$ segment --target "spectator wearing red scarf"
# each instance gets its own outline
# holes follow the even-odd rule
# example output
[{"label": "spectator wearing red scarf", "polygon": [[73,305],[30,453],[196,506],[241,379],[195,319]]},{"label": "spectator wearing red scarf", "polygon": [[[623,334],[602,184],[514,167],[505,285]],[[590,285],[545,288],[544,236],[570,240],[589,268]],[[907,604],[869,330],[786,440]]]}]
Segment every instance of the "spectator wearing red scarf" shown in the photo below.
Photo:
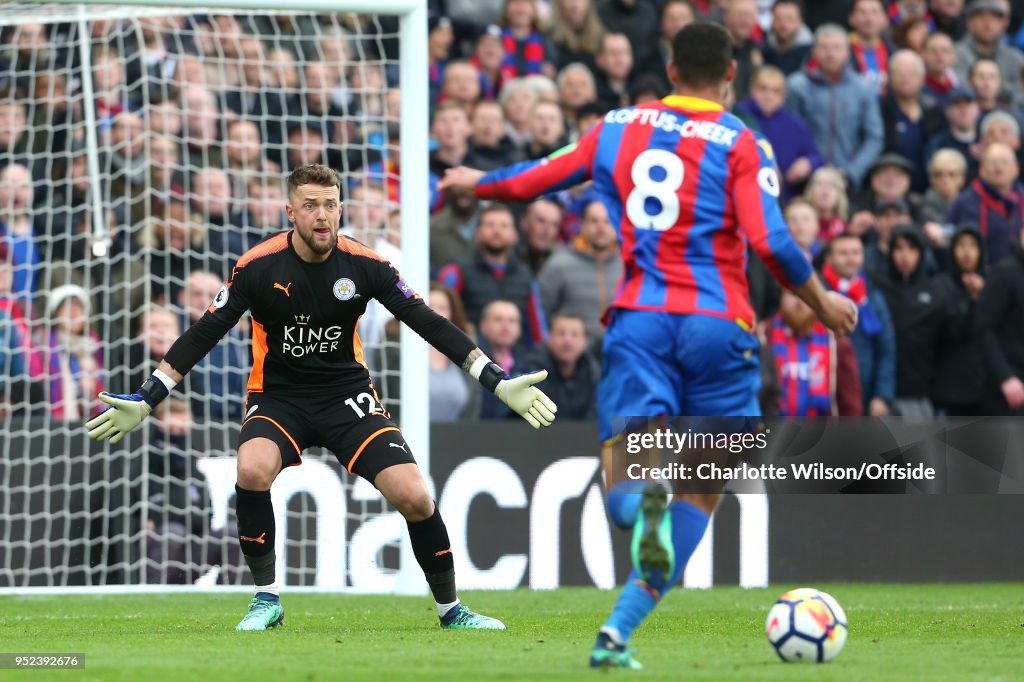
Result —
[{"label": "spectator wearing red scarf", "polygon": [[826,284],[833,290],[845,295],[857,304],[859,312],[859,323],[850,338],[856,353],[864,414],[872,416],[886,416],[895,397],[895,373],[896,351],[895,337],[888,307],[883,295],[869,283],[864,274],[864,248],[859,236],[844,234],[836,237],[828,246],[823,274]]},{"label": "spectator wearing red scarf", "polygon": [[893,51],[893,47],[885,36],[889,22],[882,0],[854,0],[848,20],[851,27],[850,42],[854,68],[875,84],[878,95],[884,95],[887,88],[889,58]]},{"label": "spectator wearing red scarf", "polygon": [[1024,188],[1019,181],[1019,166],[1013,149],[1004,143],[991,143],[980,156],[979,177],[969,184],[948,209],[945,222],[956,225],[968,223],[978,225],[985,242],[987,261],[994,266],[1009,256],[1011,245],[1019,243],[1019,236],[1024,225]]},{"label": "spectator wearing red scarf", "polygon": [[504,43],[505,55],[501,70],[502,77],[506,80],[537,74],[553,77],[555,73],[553,51],[547,39],[538,26],[538,13],[535,0],[506,0],[501,20],[502,36]]},{"label": "spectator wearing red scarf", "polygon": [[945,105],[948,97],[955,87],[961,84],[954,68],[956,61],[955,47],[952,39],[946,33],[936,32],[930,34],[925,38],[921,55],[925,64],[925,78],[922,96],[931,103]]},{"label": "spectator wearing red scarf", "polygon": [[846,231],[849,207],[843,177],[834,167],[822,167],[815,171],[807,185],[803,198],[812,206],[818,215],[819,225],[819,237],[823,243],[829,242],[837,235]]},{"label": "spectator wearing red scarf", "polygon": [[7,245],[0,241],[0,417],[11,411],[23,409],[27,403],[37,403],[45,400],[45,393],[42,385],[31,373],[33,369],[38,372],[41,366],[41,357],[32,337],[28,319],[18,300],[13,294],[14,270]]},{"label": "spectator wearing red scarf", "polygon": [[501,27],[490,25],[477,39],[473,53],[469,60],[476,68],[480,76],[481,97],[485,100],[492,101],[497,99],[506,76],[506,53],[505,40]]}]

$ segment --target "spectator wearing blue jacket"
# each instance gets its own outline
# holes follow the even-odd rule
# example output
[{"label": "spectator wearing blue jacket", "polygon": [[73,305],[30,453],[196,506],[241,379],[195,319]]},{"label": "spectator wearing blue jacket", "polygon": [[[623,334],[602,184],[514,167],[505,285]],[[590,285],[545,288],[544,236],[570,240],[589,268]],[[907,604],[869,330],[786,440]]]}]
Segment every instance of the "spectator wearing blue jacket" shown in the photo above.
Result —
[{"label": "spectator wearing blue jacket", "polygon": [[783,201],[801,192],[811,174],[824,163],[811,135],[808,125],[798,114],[783,108],[786,98],[786,80],[782,71],[773,66],[763,66],[754,74],[751,87],[751,97],[736,107],[753,118],[759,130],[768,140],[774,149],[777,163],[784,177],[784,190]]},{"label": "spectator wearing blue jacket", "polygon": [[889,309],[883,294],[872,285],[864,275],[864,247],[859,237],[847,233],[836,236],[828,246],[823,276],[830,288],[850,298],[859,306],[859,323],[850,338],[856,351],[864,415],[887,416],[895,398],[896,360],[896,339]]},{"label": "spectator wearing blue jacket", "polygon": [[787,107],[802,117],[808,124],[817,147],[827,163],[836,166],[845,176],[851,188],[859,187],[874,159],[882,152],[884,145],[884,130],[876,91],[873,85],[851,68],[849,38],[839,25],[827,24],[817,28],[812,56],[806,68],[790,76]]},{"label": "spectator wearing blue jacket", "polygon": [[33,197],[31,172],[25,165],[14,163],[5,167],[0,173],[0,244],[5,244],[10,254],[8,258],[13,265],[13,294],[23,308],[30,309],[37,288],[36,277],[42,261],[38,247],[33,220]]},{"label": "spectator wearing blue jacket", "polygon": [[955,87],[947,96],[945,103],[945,116],[947,124],[945,129],[933,135],[926,145],[925,158],[929,163],[936,152],[944,148],[954,149],[961,153],[967,162],[967,178],[973,177],[977,171],[977,163],[972,152],[972,148],[978,140],[978,125],[980,118],[980,109],[973,91],[965,87]]},{"label": "spectator wearing blue jacket", "polygon": [[923,193],[928,186],[926,146],[929,139],[943,132],[946,125],[945,116],[939,107],[926,104],[922,97],[925,72],[925,67],[921,57],[911,50],[898,50],[889,60],[888,94],[881,100],[881,109],[885,130],[885,151],[898,154],[911,162],[911,188],[913,192]]},{"label": "spectator wearing blue jacket", "polygon": [[1022,206],[1024,199],[1024,188],[1018,180],[1019,168],[1015,152],[1008,144],[996,142],[988,145],[982,153],[979,165],[979,176],[966,187],[948,208],[945,222],[952,225],[969,224],[978,225],[985,242],[987,262],[993,266],[1010,255],[1011,245],[1018,243],[1024,221]]}]

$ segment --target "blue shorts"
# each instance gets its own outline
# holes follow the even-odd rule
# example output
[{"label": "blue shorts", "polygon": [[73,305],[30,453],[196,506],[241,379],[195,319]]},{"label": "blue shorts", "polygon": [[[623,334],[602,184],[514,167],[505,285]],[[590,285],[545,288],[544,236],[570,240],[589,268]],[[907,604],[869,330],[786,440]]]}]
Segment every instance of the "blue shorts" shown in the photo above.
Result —
[{"label": "blue shorts", "polygon": [[758,393],[760,388],[759,345],[755,336],[734,321],[707,315],[686,315],[658,312],[617,309],[605,334],[603,345],[603,373],[598,392],[598,413],[602,443],[615,435],[615,417],[692,416],[760,416]]}]

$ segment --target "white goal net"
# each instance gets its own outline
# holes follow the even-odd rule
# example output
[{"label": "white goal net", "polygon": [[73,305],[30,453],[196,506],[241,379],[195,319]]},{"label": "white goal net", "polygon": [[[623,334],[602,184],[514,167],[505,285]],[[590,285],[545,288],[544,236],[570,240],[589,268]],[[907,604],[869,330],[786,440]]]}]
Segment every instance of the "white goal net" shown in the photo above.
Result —
[{"label": "white goal net", "polygon": [[[101,409],[96,392],[129,393],[139,386],[176,336],[206,310],[237,257],[268,234],[286,228],[284,178],[296,166],[321,161],[343,172],[347,230],[399,261],[399,194],[399,16],[355,13],[7,4],[0,8],[0,587],[205,584],[242,585],[250,581],[233,529],[234,451],[251,357],[245,320],[227,336],[144,425],[118,446],[98,446],[86,438],[82,423]],[[278,522],[278,579],[291,586],[388,591],[396,589],[405,525],[367,482],[348,477],[329,452],[306,452],[303,466],[283,472],[273,489]],[[385,315],[371,310],[360,325],[368,363],[384,403],[397,412],[392,394],[399,346],[384,333]]]}]

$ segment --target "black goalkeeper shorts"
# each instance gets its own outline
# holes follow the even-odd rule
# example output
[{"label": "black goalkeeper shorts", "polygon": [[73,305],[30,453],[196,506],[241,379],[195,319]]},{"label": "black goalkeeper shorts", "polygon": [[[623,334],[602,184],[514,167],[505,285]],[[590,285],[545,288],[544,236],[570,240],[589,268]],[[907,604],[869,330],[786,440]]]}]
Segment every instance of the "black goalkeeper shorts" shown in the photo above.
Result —
[{"label": "black goalkeeper shorts", "polygon": [[400,430],[378,400],[372,387],[367,386],[358,391],[347,394],[314,394],[298,397],[289,397],[258,392],[248,393],[245,414],[240,431],[239,445],[254,438],[266,438],[277,444],[281,453],[282,467],[300,465],[302,451],[310,447],[320,446],[332,451],[349,473],[357,474],[372,483],[383,469],[402,463],[416,463]]}]

